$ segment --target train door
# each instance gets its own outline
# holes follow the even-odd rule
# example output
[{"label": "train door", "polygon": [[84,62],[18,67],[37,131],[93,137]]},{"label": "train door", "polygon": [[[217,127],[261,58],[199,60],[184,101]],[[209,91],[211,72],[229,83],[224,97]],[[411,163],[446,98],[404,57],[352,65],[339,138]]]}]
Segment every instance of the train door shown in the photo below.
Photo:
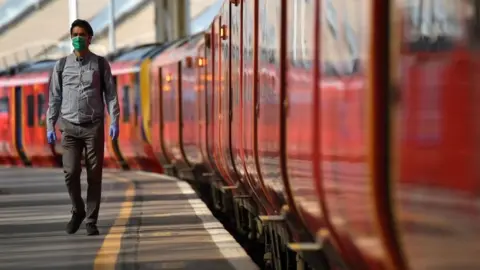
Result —
[{"label": "train door", "polygon": [[207,93],[207,89],[209,82],[207,72],[209,71],[206,67],[206,43],[199,45],[197,52],[198,57],[197,60],[197,64],[198,68],[196,74],[197,82],[198,86],[197,103],[199,113],[198,114],[199,128],[198,132],[199,140],[199,147],[202,157],[204,164],[209,171],[213,170],[212,169],[212,165],[210,162],[208,152],[208,123],[209,119],[208,116],[209,116],[207,103],[208,99]]},{"label": "train door", "polygon": [[45,102],[44,93],[49,93],[46,90],[47,84],[35,84],[33,85],[23,85],[23,93],[25,96],[25,100],[26,104],[23,110],[25,113],[25,125],[23,130],[25,143],[24,147],[29,159],[33,166],[55,165],[55,161],[50,148],[48,147],[45,128],[45,121],[42,125],[42,116],[46,106]]},{"label": "train door", "polygon": [[39,136],[35,139],[37,143],[41,149],[42,155],[44,158],[43,163],[49,166],[53,166],[57,165],[57,162],[53,153],[52,153],[50,145],[44,144],[47,140],[46,128],[47,124],[47,114],[46,116],[48,105],[47,101],[48,91],[48,84],[43,84],[34,92],[37,94],[36,97],[37,110],[35,112],[35,118],[37,122],[36,133]]},{"label": "train door", "polygon": [[214,99],[215,79],[214,81],[215,72],[214,68],[215,64],[215,55],[213,50],[215,39],[213,26],[211,26],[208,34],[206,40],[206,50],[205,55],[206,59],[206,63],[205,67],[206,71],[206,102],[207,118],[206,122],[207,132],[207,153],[210,165],[214,171],[215,169],[215,160],[214,156],[215,140],[219,140],[218,139],[215,133],[214,122],[215,117],[216,119],[216,113],[214,109]]},{"label": "train door", "polygon": [[4,87],[0,89],[0,164],[5,164],[9,165],[14,163],[11,151],[11,134],[10,127],[11,127],[9,118],[11,113],[10,107],[11,109],[8,92],[8,87]]},{"label": "train door", "polygon": [[317,105],[318,92],[316,88],[315,80],[318,76],[318,64],[316,64],[319,46],[315,42],[320,31],[316,31],[319,26],[318,16],[320,12],[319,1],[302,1],[288,0],[287,5],[287,21],[292,22],[287,25],[285,41],[286,53],[286,96],[288,107],[284,108],[285,112],[285,130],[286,166],[288,178],[287,189],[292,195],[293,207],[292,212],[296,211],[310,233],[311,239],[316,239],[318,232],[325,228],[325,214],[321,207],[322,194],[319,192],[320,180],[315,177],[314,173],[317,162],[314,157],[316,151],[314,146],[318,141],[319,136],[315,135],[316,119],[315,105]]},{"label": "train door", "polygon": [[35,126],[35,108],[36,110],[35,97],[33,91],[34,85],[24,85],[22,88],[23,95],[22,99],[24,99],[24,105],[22,109],[24,120],[23,131],[23,147],[26,154],[32,165],[38,165],[38,149],[35,143],[35,137],[37,136]]},{"label": "train door", "polygon": [[139,142],[139,131],[138,107],[139,103],[138,88],[138,73],[129,73],[125,75],[125,86],[129,87],[124,89],[127,94],[126,95],[125,100],[128,99],[126,103],[129,107],[129,112],[128,125],[130,129],[128,132],[129,136],[128,142],[130,146],[131,151],[131,155],[130,157],[132,161],[138,169],[143,169],[141,161],[142,156],[140,147],[142,147]]},{"label": "train door", "polygon": [[168,140],[170,136],[170,128],[169,123],[171,118],[170,109],[171,104],[165,101],[170,99],[170,95],[171,88],[170,84],[172,79],[171,75],[167,67],[164,66],[159,68],[160,90],[160,116],[161,114],[160,123],[161,141],[161,145],[164,158],[168,164],[174,164],[174,159],[170,151]]},{"label": "train door", "polygon": [[151,82],[150,85],[150,102],[149,102],[151,118],[151,131],[150,129],[151,137],[151,144],[155,155],[157,159],[164,165],[165,163],[162,157],[161,141],[160,122],[161,117],[160,112],[160,105],[161,107],[160,98],[160,94],[161,88],[159,75],[160,71],[156,66],[152,66],[152,68],[150,71],[150,78]]},{"label": "train door", "polygon": [[214,151],[213,155],[215,162],[215,168],[225,181],[230,185],[232,184],[231,179],[224,163],[222,148],[222,144],[224,140],[228,139],[223,136],[222,129],[225,116],[222,110],[222,106],[224,102],[222,98],[224,94],[223,89],[222,77],[223,77],[222,71],[224,68],[222,64],[222,57],[221,55],[222,51],[220,33],[221,16],[218,16],[212,23],[213,34],[212,35],[212,51],[214,55],[213,64],[213,83],[214,81],[213,101],[214,117],[212,122],[216,139],[213,141],[214,147]]},{"label": "train door", "polygon": [[391,2],[390,28],[393,35],[390,45],[391,53],[390,94],[392,98],[390,104],[390,163],[396,223],[400,243],[409,269],[480,269],[480,232],[479,228],[480,220],[480,158],[478,149],[480,145],[480,122],[479,118],[480,88],[478,73],[480,66],[479,48],[480,42],[480,1],[413,0],[407,2],[396,0]]},{"label": "train door", "polygon": [[[233,166],[238,175],[239,179],[244,187],[252,193],[252,188],[249,181],[247,179],[247,174],[245,164],[245,156],[243,146],[244,129],[243,126],[243,97],[244,93],[243,84],[243,73],[242,40],[242,14],[243,0],[236,3],[232,3],[230,14],[230,27],[229,31],[230,35],[231,51],[231,69],[230,73],[231,79],[231,121],[231,151]],[[258,197],[253,192],[255,201],[258,201]]]},{"label": "train door", "polygon": [[15,146],[18,154],[20,158],[24,165],[29,166],[31,165],[31,163],[25,152],[24,143],[24,120],[26,116],[24,112],[24,108],[25,106],[23,98],[23,90],[21,86],[14,86],[14,98],[15,110],[14,114],[15,134]]},{"label": "train door", "polygon": [[[125,74],[119,74],[117,78],[117,87],[119,103],[121,107],[120,110],[120,115],[119,124],[121,133],[118,140],[120,144],[119,147],[127,164],[131,168],[139,169],[140,165],[137,163],[136,154],[136,148],[133,144],[137,130],[134,128],[133,109],[134,95],[134,91],[132,85],[132,78],[130,72]],[[106,134],[108,135],[108,130]]]},{"label": "train door", "polygon": [[168,100],[171,89],[170,84],[171,80],[171,76],[166,68],[167,67],[158,67],[159,91],[159,125],[159,131],[161,135],[160,140],[160,145],[162,153],[162,157],[163,161],[167,164],[173,164],[173,157],[168,147],[167,140],[169,129],[165,124],[170,121],[168,117],[171,117],[169,113],[169,108],[170,104],[164,104],[167,98]]},{"label": "train door", "polygon": [[179,114],[179,80],[179,62],[174,62],[163,67],[162,68],[162,75],[165,81],[162,96],[163,131],[165,148],[167,152],[166,153],[169,157],[172,163],[175,164],[182,160],[182,157],[178,146],[180,126],[180,122],[178,118]]},{"label": "train door", "polygon": [[151,132],[152,130],[152,104],[153,100],[150,94],[152,82],[150,77],[151,57],[149,57],[141,61],[139,75],[139,91],[138,95],[139,101],[139,128],[140,137],[144,155],[144,168],[152,172],[162,173],[163,171],[161,165],[157,159],[153,149]]},{"label": "train door", "polygon": [[242,139],[243,151],[245,155],[246,175],[252,189],[257,196],[262,206],[262,211],[272,214],[271,204],[265,195],[265,190],[260,177],[256,160],[257,146],[256,138],[257,136],[257,116],[259,112],[258,96],[257,91],[258,70],[257,66],[258,50],[258,1],[243,1],[243,10],[242,19],[243,29],[242,33],[243,37],[243,50],[242,54],[243,58],[243,70],[242,87],[244,91],[242,96],[243,102],[242,112],[243,122],[243,130]]},{"label": "train door", "polygon": [[[191,96],[189,96],[191,89],[188,88],[189,84],[184,80],[189,78],[188,73],[184,67],[185,61],[179,61],[177,64],[178,83],[177,92],[177,115],[178,134],[176,142],[176,148],[179,154],[179,159],[181,162],[181,166],[188,167],[193,166],[187,158],[185,151],[185,141],[188,145],[188,138],[185,138],[186,134],[189,130],[188,120],[183,118],[188,115],[188,111],[184,106],[188,99],[191,99]],[[185,130],[185,123],[187,123],[187,126]],[[190,135],[192,132],[190,130]]]},{"label": "train door", "polygon": [[256,156],[259,167],[259,177],[264,184],[266,196],[272,204],[275,211],[279,211],[281,206],[286,203],[285,190],[282,180],[280,139],[281,105],[281,85],[281,47],[282,40],[281,17],[282,1],[270,0],[258,1],[258,22],[259,26],[258,35],[258,52],[257,56],[258,62],[258,80],[257,87],[258,91],[257,130],[256,136],[257,154]]},{"label": "train door", "polygon": [[42,84],[34,87],[36,110],[33,112],[36,124],[35,131],[36,136],[35,143],[39,149],[41,156],[41,160],[38,161],[43,165],[52,166],[57,165],[55,157],[52,152],[50,145],[46,144],[47,140],[46,133],[46,111],[48,105],[46,101],[46,97],[48,94],[48,84]]},{"label": "train door", "polygon": [[[122,154],[121,150],[119,146],[119,140],[114,140],[116,141],[111,140],[109,136],[110,120],[111,119],[108,113],[108,109],[106,106],[105,111],[106,120],[105,125],[105,162],[104,160],[105,167],[113,168],[117,168],[119,167],[126,170],[129,169],[128,163],[127,163]],[[118,78],[117,75],[113,75],[112,77],[114,84],[118,92],[117,83]],[[123,108],[121,107],[123,103],[120,99],[120,95],[118,95],[119,102],[120,106],[120,112]],[[122,118],[122,114],[120,114],[119,125],[120,126]],[[121,128],[120,130],[121,134],[122,132]]]},{"label": "train door", "polygon": [[18,153],[16,143],[16,121],[15,112],[16,108],[15,103],[16,102],[15,97],[15,87],[11,86],[6,86],[6,100],[8,103],[8,113],[7,117],[8,129],[8,135],[7,140],[8,146],[6,147],[9,154],[8,153],[9,164],[19,166],[23,165],[23,162]]},{"label": "train door", "polygon": [[132,103],[133,101],[133,122],[132,124],[135,132],[133,133],[134,139],[131,143],[132,143],[136,153],[135,157],[142,170],[152,170],[155,168],[150,168],[152,164],[146,152],[146,134],[144,134],[143,126],[143,122],[141,110],[141,77],[140,72],[133,73],[130,78],[133,82],[132,92],[133,98]]},{"label": "train door", "polygon": [[[182,63],[182,87],[181,85],[182,93],[182,118],[183,124],[181,143],[185,156],[186,163],[192,168],[203,162],[199,146],[199,138],[200,116],[198,104],[201,93],[196,74],[197,68],[191,56],[188,56]],[[194,44],[189,44],[189,52],[195,54],[195,49],[192,50],[191,46],[195,46],[198,42],[198,37],[191,41]]]},{"label": "train door", "polygon": [[[361,1],[344,0],[342,1],[322,1],[321,11],[320,58],[323,63],[320,72],[318,114],[320,142],[317,146],[317,154],[320,159],[318,171],[323,189],[325,207],[328,215],[330,233],[337,240],[344,255],[356,268],[383,269],[402,269],[402,262],[399,256],[391,210],[391,198],[388,183],[386,157],[389,149],[385,144],[387,134],[386,130],[387,100],[385,82],[388,60],[387,49],[388,37],[386,29],[388,18],[388,1],[367,0]],[[363,241],[368,239],[368,245]]]},{"label": "train door", "polygon": [[231,153],[231,139],[232,141],[231,126],[232,115],[231,106],[232,99],[231,74],[231,53],[230,8],[232,3],[226,1],[222,8],[218,22],[218,42],[217,53],[220,67],[217,76],[218,81],[219,105],[219,134],[220,138],[219,145],[219,163],[221,164],[230,184],[235,185],[238,183],[238,175],[234,167]]}]

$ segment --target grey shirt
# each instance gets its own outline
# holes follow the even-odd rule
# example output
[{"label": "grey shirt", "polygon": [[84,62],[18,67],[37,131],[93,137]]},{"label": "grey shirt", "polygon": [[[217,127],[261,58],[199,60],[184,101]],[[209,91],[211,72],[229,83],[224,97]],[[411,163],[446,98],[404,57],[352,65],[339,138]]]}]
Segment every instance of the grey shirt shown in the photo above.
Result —
[{"label": "grey shirt", "polygon": [[62,80],[63,88],[59,84],[58,71],[59,65],[59,61],[55,64],[51,78],[49,89],[49,104],[47,112],[47,131],[53,131],[60,113],[65,120],[75,124],[79,124],[95,122],[104,118],[104,106],[102,100],[104,98],[111,120],[111,124],[118,125],[119,115],[120,114],[117,94],[113,80],[109,63],[105,59],[104,68],[104,80],[105,82],[104,97],[102,95],[99,68],[98,62],[99,58],[94,54],[89,52],[82,59],[78,59],[74,53],[67,56],[63,72]]}]

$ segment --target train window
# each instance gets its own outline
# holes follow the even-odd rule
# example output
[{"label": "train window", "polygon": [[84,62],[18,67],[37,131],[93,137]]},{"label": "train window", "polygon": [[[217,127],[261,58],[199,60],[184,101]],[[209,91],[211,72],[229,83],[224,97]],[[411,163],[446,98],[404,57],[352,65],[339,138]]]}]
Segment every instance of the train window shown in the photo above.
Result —
[{"label": "train window", "polygon": [[259,46],[260,53],[259,57],[262,62],[272,64],[278,64],[278,59],[279,53],[278,46],[277,41],[278,43],[279,29],[278,25],[279,15],[279,4],[274,5],[274,4],[267,1],[263,1],[259,8],[259,12],[260,26],[259,33],[260,37]]},{"label": "train window", "polygon": [[313,36],[314,22],[314,1],[308,0],[302,1],[290,1],[290,7],[288,8],[289,14],[288,13],[290,23],[289,26],[288,42],[290,43],[288,47],[288,55],[290,63],[293,67],[298,67],[306,69],[312,67],[309,63],[312,59],[313,56],[311,52],[312,51],[314,35]]},{"label": "train window", "polygon": [[137,97],[135,101],[134,108],[134,123],[136,127],[138,124],[139,112],[140,102],[140,98],[138,94]]},{"label": "train window", "polygon": [[39,94],[37,97],[37,120],[40,126],[43,126],[45,123],[45,121],[43,120],[45,116],[45,98],[44,94]]},{"label": "train window", "polygon": [[321,14],[320,42],[322,44],[320,47],[322,74],[326,76],[336,76],[351,75],[361,72],[362,65],[360,65],[363,48],[367,47],[366,39],[361,38],[367,35],[368,28],[364,26],[365,11],[362,7],[362,4],[351,1],[352,4],[346,10],[341,2],[329,0],[325,2]]},{"label": "train window", "polygon": [[34,96],[30,94],[31,95],[27,95],[26,100],[27,98],[27,123],[28,127],[33,127],[34,125],[35,112],[34,109]]},{"label": "train window", "polygon": [[134,107],[134,121],[136,127],[138,124],[139,113],[140,101],[140,74],[138,73],[135,74],[134,93],[135,100]]},{"label": "train window", "polygon": [[124,85],[122,89],[123,93],[123,109],[122,107],[123,115],[123,122],[129,122],[130,116],[130,99],[129,94],[130,88],[128,85]]},{"label": "train window", "polygon": [[0,99],[0,113],[8,113],[9,111],[9,98],[7,97],[3,97],[1,98]]},{"label": "train window", "polygon": [[337,12],[333,4],[332,0],[327,0],[326,3],[326,19],[328,28],[332,36],[336,38],[337,36],[338,31],[337,18]]},{"label": "train window", "polygon": [[404,39],[406,42],[406,46],[410,52],[422,52],[447,51],[453,49],[455,43],[465,35],[464,27],[462,26],[464,18],[463,9],[464,2],[460,1],[440,0],[433,1],[417,0],[410,0],[404,8],[405,19],[404,22]]}]

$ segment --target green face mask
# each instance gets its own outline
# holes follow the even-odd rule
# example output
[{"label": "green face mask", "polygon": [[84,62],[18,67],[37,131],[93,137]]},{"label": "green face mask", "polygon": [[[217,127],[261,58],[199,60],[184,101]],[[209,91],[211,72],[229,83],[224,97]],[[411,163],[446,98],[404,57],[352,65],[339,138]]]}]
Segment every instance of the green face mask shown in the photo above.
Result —
[{"label": "green face mask", "polygon": [[80,36],[75,36],[77,37],[72,38],[72,44],[75,50],[80,51],[86,49],[86,40],[85,38]]}]

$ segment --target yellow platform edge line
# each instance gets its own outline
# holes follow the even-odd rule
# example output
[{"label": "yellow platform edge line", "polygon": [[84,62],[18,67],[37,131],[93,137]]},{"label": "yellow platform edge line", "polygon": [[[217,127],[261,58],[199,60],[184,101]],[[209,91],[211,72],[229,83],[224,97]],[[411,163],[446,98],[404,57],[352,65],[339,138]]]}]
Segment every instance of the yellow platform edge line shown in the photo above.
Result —
[{"label": "yellow platform edge line", "polygon": [[120,208],[119,213],[113,225],[107,234],[94,260],[94,270],[115,270],[121,248],[122,239],[125,232],[128,221],[132,213],[133,205],[133,201],[136,193],[134,185],[129,179],[112,175],[108,175],[110,177],[128,184],[128,186],[125,192],[125,199]]}]

